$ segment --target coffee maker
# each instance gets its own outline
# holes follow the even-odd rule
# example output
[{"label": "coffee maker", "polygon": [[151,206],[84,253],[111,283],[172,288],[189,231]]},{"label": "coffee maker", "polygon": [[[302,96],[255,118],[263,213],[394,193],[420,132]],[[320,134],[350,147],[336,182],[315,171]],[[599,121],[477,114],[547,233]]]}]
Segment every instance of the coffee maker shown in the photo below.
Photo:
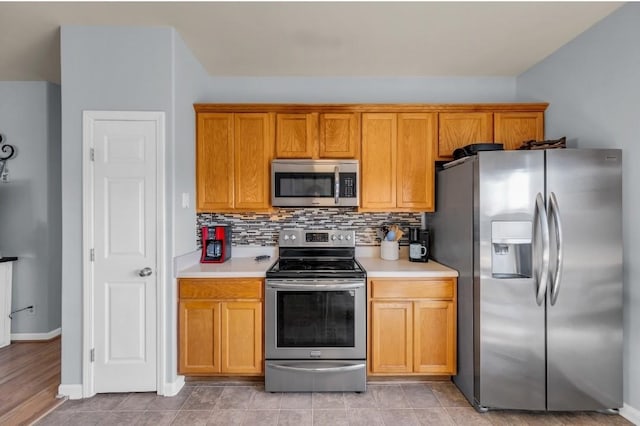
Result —
[{"label": "coffee maker", "polygon": [[415,227],[409,228],[409,261],[416,262],[428,262],[429,252],[429,234],[428,230]]},{"label": "coffee maker", "polygon": [[222,263],[231,257],[231,229],[229,226],[219,225],[206,227],[201,227],[202,241],[202,246],[201,263]]}]

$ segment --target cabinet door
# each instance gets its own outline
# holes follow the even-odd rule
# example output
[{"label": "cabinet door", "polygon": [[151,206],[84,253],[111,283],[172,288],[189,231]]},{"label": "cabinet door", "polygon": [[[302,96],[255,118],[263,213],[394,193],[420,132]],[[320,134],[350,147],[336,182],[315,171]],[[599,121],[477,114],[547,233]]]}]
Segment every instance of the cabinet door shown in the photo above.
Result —
[{"label": "cabinet door", "polygon": [[437,138],[437,115],[433,113],[406,113],[398,115],[397,166],[397,208],[409,208],[422,211],[434,211],[434,148]]},{"label": "cabinet door", "polygon": [[274,141],[273,128],[273,115],[268,113],[240,113],[235,115],[234,161],[235,199],[235,209],[246,210],[267,210],[270,206],[269,186],[270,180],[270,163],[273,157],[273,145]]},{"label": "cabinet door", "polygon": [[541,112],[507,112],[505,113],[494,113],[494,138],[496,143],[504,143],[504,149],[516,149],[520,147],[523,142],[531,140],[544,140],[544,114]]},{"label": "cabinet door", "polygon": [[234,168],[234,149],[233,114],[227,113],[197,113],[196,171],[197,207],[197,212],[208,212],[220,210],[228,210],[234,207],[234,188],[233,184]]},{"label": "cabinet door", "polygon": [[358,113],[321,113],[319,119],[319,158],[335,158],[354,159],[358,158],[360,137],[360,122]]},{"label": "cabinet door", "polygon": [[493,142],[493,124],[492,113],[474,112],[468,113],[439,113],[439,120],[438,159],[447,160],[453,158],[453,151],[457,148],[465,146],[472,143]]},{"label": "cabinet door", "polygon": [[371,373],[409,373],[413,371],[413,310],[411,301],[399,301],[395,302],[379,301],[371,301],[371,333],[370,337],[371,353]]},{"label": "cabinet door", "polygon": [[455,310],[453,301],[415,301],[414,306],[414,339],[413,368],[416,373],[456,374],[456,335]]},{"label": "cabinet door", "polygon": [[362,118],[361,188],[361,207],[365,209],[383,209],[396,207],[396,166],[397,144],[397,115],[390,113],[363,113]]},{"label": "cabinet door", "polygon": [[256,301],[244,301],[242,302],[222,302],[221,307],[222,326],[221,335],[221,341],[222,363],[221,372],[225,373],[246,374],[261,374],[263,370],[262,327],[262,302]]},{"label": "cabinet door", "polygon": [[221,372],[220,363],[220,303],[213,301],[184,301],[179,303],[179,366],[178,373],[183,374],[191,374],[195,373],[206,374],[217,373]]},{"label": "cabinet door", "polygon": [[318,118],[317,114],[311,113],[307,114],[277,114],[276,119],[276,158],[313,158],[316,150],[318,130],[317,128]]}]

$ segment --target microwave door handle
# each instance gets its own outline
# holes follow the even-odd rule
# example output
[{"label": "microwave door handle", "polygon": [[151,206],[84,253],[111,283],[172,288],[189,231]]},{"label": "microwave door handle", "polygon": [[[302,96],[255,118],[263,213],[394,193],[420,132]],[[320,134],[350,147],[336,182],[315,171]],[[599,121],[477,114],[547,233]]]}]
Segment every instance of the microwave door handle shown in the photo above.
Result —
[{"label": "microwave door handle", "polygon": [[339,166],[335,166],[334,170],[335,178],[335,196],[334,201],[335,199],[335,204],[338,205],[339,203],[340,183],[340,179]]}]

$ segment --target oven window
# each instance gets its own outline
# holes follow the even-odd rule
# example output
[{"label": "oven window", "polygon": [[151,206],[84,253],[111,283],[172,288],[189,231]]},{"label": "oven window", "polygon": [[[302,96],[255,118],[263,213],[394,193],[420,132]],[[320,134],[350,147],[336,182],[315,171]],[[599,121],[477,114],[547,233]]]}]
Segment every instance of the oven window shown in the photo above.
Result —
[{"label": "oven window", "polygon": [[331,173],[276,173],[275,179],[276,179],[275,191],[277,197],[334,197],[334,183],[335,175]]},{"label": "oven window", "polygon": [[354,317],[355,301],[354,291],[299,291],[295,292],[277,291],[277,347],[354,347],[355,341],[354,331],[355,327]]}]

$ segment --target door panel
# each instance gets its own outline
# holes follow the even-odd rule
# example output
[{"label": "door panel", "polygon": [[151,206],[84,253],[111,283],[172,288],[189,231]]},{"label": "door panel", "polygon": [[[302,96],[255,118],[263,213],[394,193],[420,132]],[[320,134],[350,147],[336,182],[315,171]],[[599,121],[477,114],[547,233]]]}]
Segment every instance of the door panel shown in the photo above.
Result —
[{"label": "door panel", "polygon": [[221,333],[222,363],[222,372],[229,373],[262,373],[263,369],[262,330],[262,302],[222,302],[221,307],[222,326]]},{"label": "door panel", "polygon": [[447,374],[454,375],[456,371],[455,318],[455,308],[453,302],[447,301],[414,301],[414,372]]},{"label": "door panel", "polygon": [[108,331],[105,340],[104,363],[108,364],[121,362],[144,363],[147,351],[144,337],[146,324],[145,293],[144,281],[136,282],[105,283],[105,293],[104,297],[106,322]]},{"label": "door panel", "polygon": [[439,129],[438,150],[437,157],[441,160],[450,160],[453,156],[453,151],[458,148],[474,143],[493,142],[493,114],[481,112],[466,112],[464,113],[454,112],[452,113],[439,113]]},{"label": "door panel", "polygon": [[232,113],[198,113],[197,119],[196,159],[197,199],[197,212],[207,212],[234,208],[234,122]]},{"label": "door panel", "polygon": [[[93,227],[95,254],[93,265],[93,299],[95,349],[94,384],[95,392],[156,391],[156,295],[157,279],[156,250],[156,180],[157,120],[94,120],[91,144],[96,152],[93,167]],[[143,268],[149,268],[151,274],[147,276],[138,275]]]},{"label": "door panel", "polygon": [[388,302],[378,301],[371,301],[371,373],[409,373],[413,371],[413,303],[409,301]]},{"label": "door panel", "polygon": [[318,132],[317,125],[318,119],[317,114],[312,113],[306,114],[303,113],[299,114],[277,114],[276,119],[276,158],[313,158],[317,145],[317,136]]},{"label": "door panel", "polygon": [[361,164],[362,180],[361,184],[362,192],[362,208],[396,208],[396,165],[397,143],[397,114],[373,113],[364,113],[362,117],[362,159]]},{"label": "door panel", "polygon": [[[562,229],[563,261],[555,305],[547,297],[548,409],[553,410],[593,410],[622,407],[622,279],[621,152],[617,150],[547,150],[547,195],[555,194]],[[552,273],[557,271],[555,249],[551,255]],[[551,233],[552,247],[556,247],[556,234],[554,229]]]},{"label": "door panel", "polygon": [[398,114],[397,167],[397,207],[420,209],[424,211],[434,211],[434,146],[437,136],[437,115],[433,113]]},{"label": "door panel", "polygon": [[505,113],[494,113],[494,135],[495,143],[502,143],[505,150],[513,150],[519,148],[523,142],[531,140],[544,140],[544,113],[540,112],[507,112]]},{"label": "door panel", "polygon": [[319,148],[319,158],[358,158],[360,139],[360,122],[358,113],[322,113],[319,117],[319,123],[320,127],[319,132],[320,137]]},{"label": "door panel", "polygon": [[221,372],[220,359],[220,333],[221,327],[220,302],[214,301],[195,301],[180,302],[179,307],[179,370],[179,374],[198,373],[204,374],[211,373],[217,373]]},{"label": "door panel", "polygon": [[270,187],[270,164],[273,157],[274,146],[273,123],[273,115],[266,113],[244,113],[235,115],[235,168],[234,175],[235,189],[234,196],[236,209],[269,209],[270,201],[269,191]]},{"label": "door panel", "polygon": [[[506,274],[503,263],[494,263],[494,251],[501,257],[513,256],[512,261],[518,260],[517,243],[531,242],[531,232],[536,194],[544,192],[544,153],[537,151],[479,152],[477,161],[478,187],[475,196],[478,201],[479,229],[479,255],[480,275],[473,288],[479,298],[479,307],[475,324],[478,334],[476,360],[479,370],[479,388],[475,393],[480,405],[500,408],[545,410],[545,305],[536,303],[536,281],[533,273],[517,278],[513,275]],[[524,225],[524,234],[509,235],[505,230],[519,230],[518,226],[509,227],[508,222]],[[526,258],[531,259],[531,250]]]}]

